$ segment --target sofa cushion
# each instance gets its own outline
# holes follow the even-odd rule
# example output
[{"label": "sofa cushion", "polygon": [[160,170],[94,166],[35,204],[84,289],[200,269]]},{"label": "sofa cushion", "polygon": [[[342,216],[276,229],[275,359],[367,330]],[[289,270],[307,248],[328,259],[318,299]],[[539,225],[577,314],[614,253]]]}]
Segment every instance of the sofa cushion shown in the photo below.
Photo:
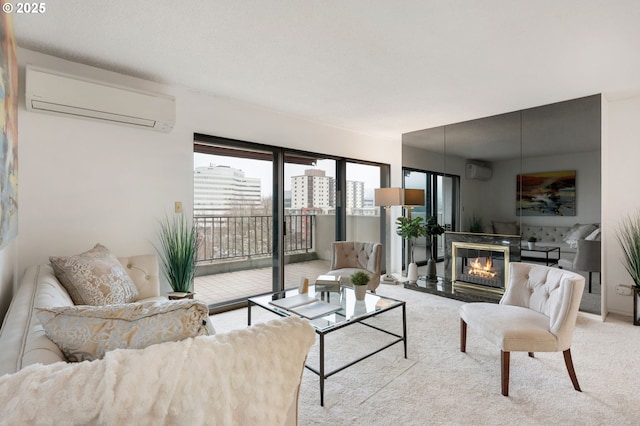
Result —
[{"label": "sofa cushion", "polygon": [[139,302],[117,305],[93,306],[71,306],[44,308],[35,308],[36,314],[43,326],[47,335],[62,351],[70,362],[101,359],[107,351],[119,348],[141,349],[154,344],[170,341],[176,341],[195,336],[213,334],[213,328],[210,324],[207,305],[203,302],[196,300],[182,300],[171,302]]},{"label": "sofa cushion", "polygon": [[494,233],[498,234],[511,235],[519,235],[518,225],[515,221],[509,222],[502,222],[492,221],[493,225]]},{"label": "sofa cushion", "polygon": [[593,241],[600,241],[601,239],[601,228],[597,228],[583,239]]},{"label": "sofa cushion", "polygon": [[568,244],[573,247],[577,247],[577,240],[583,239],[597,229],[597,226],[594,224],[577,224],[572,226],[564,237],[564,241]]},{"label": "sofa cushion", "polygon": [[50,257],[49,259],[57,277],[69,294],[76,305],[91,305],[120,304],[135,301],[138,296],[138,290],[118,259],[104,246],[97,244],[94,248],[78,255],[67,257]]}]

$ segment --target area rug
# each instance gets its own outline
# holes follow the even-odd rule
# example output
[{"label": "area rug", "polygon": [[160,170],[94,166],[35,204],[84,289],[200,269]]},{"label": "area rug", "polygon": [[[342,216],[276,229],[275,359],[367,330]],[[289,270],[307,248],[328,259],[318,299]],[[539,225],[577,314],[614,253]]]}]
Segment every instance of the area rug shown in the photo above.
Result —
[{"label": "area rug", "polygon": [[[402,344],[395,345],[330,377],[325,383],[325,406],[320,406],[318,376],[305,369],[300,392],[299,425],[426,425],[485,425],[539,425],[560,424],[583,425],[636,425],[640,416],[640,381],[636,376],[640,369],[640,327],[631,325],[631,318],[611,316],[603,323],[599,316],[581,313],[578,319],[572,351],[576,373],[583,392],[573,390],[561,353],[536,353],[535,358],[529,358],[526,353],[511,353],[510,396],[505,398],[500,392],[500,364],[499,351],[469,329],[466,354],[459,351],[459,321],[458,310],[462,302],[405,289],[400,286],[381,285],[377,293],[407,301],[408,358],[404,358]],[[368,351],[376,345],[381,346],[387,337],[366,327],[354,325],[332,333],[326,337],[327,368],[333,368]],[[218,332],[246,326],[246,308],[213,316],[212,321]],[[380,325],[401,331],[401,310],[371,319]],[[251,312],[255,321],[266,321],[274,315],[255,307]],[[317,342],[309,354],[308,363],[318,365]]]}]

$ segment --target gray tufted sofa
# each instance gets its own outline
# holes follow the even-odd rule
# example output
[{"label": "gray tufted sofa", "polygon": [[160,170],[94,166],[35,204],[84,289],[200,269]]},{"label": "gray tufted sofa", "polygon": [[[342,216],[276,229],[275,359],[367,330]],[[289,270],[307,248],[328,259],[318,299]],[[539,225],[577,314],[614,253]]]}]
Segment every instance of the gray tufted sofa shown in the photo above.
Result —
[{"label": "gray tufted sofa", "polygon": [[[599,233],[600,233],[599,224],[577,224],[572,227],[566,226],[536,226],[523,224],[521,231],[522,239],[523,243],[527,241],[529,237],[535,237],[537,240],[536,245],[543,247],[559,247],[561,252],[561,259],[559,264],[571,264],[575,258],[578,251],[578,240],[600,240]],[[571,234],[569,243],[566,241],[568,234]]]},{"label": "gray tufted sofa", "polygon": [[534,236],[537,240],[536,245],[543,247],[560,247],[561,258],[572,261],[576,253],[576,249],[564,241],[564,239],[571,227],[569,226],[543,226],[522,224],[521,229],[522,240],[525,245],[529,238]]}]

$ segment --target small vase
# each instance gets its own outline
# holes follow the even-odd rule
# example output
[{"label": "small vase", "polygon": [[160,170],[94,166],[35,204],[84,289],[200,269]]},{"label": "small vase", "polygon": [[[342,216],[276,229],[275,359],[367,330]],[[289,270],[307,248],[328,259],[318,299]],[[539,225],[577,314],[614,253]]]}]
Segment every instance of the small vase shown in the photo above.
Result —
[{"label": "small vase", "polygon": [[171,292],[167,295],[169,300],[179,300],[190,299],[194,299],[195,293],[193,292]]},{"label": "small vase", "polygon": [[527,245],[528,243],[528,248],[529,250],[533,250],[535,246],[535,242],[528,242]]},{"label": "small vase", "polygon": [[356,300],[364,300],[366,295],[367,286],[365,285],[353,285],[354,290],[355,294]]},{"label": "small vase", "polygon": [[418,278],[418,268],[416,263],[410,263],[408,267],[407,277],[410,284],[411,283],[416,283]]},{"label": "small vase", "polygon": [[436,261],[432,258],[430,258],[427,263],[427,278],[431,281],[437,280],[437,276]]}]

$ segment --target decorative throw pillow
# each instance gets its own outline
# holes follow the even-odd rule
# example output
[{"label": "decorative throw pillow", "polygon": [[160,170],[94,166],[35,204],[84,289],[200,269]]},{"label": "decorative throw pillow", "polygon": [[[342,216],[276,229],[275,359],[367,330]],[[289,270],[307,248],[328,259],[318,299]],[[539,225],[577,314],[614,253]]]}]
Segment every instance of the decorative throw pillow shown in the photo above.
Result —
[{"label": "decorative throw pillow", "polygon": [[154,344],[170,341],[177,341],[200,335],[209,335],[215,333],[209,319],[207,306],[203,301],[187,300],[160,302],[156,301],[138,302],[119,305],[91,306],[73,306],[42,308],[35,308],[35,312],[47,335],[61,350],[70,362],[101,359],[107,351],[120,348],[141,349]]},{"label": "decorative throw pillow", "polygon": [[513,235],[519,235],[518,227],[516,222],[497,222],[493,221],[494,233],[498,234]]},{"label": "decorative throw pillow", "polygon": [[99,305],[128,303],[136,300],[138,296],[138,289],[115,256],[104,246],[97,244],[94,248],[78,255],[67,257],[50,257],[49,259],[57,278],[67,291],[76,305]]},{"label": "decorative throw pillow", "polygon": [[601,237],[601,228],[596,228],[595,230],[585,237],[585,240],[598,241],[600,241]]},{"label": "decorative throw pillow", "polygon": [[594,224],[577,224],[572,226],[564,237],[564,241],[571,246],[577,246],[577,240],[583,239],[594,231],[598,227]]}]

